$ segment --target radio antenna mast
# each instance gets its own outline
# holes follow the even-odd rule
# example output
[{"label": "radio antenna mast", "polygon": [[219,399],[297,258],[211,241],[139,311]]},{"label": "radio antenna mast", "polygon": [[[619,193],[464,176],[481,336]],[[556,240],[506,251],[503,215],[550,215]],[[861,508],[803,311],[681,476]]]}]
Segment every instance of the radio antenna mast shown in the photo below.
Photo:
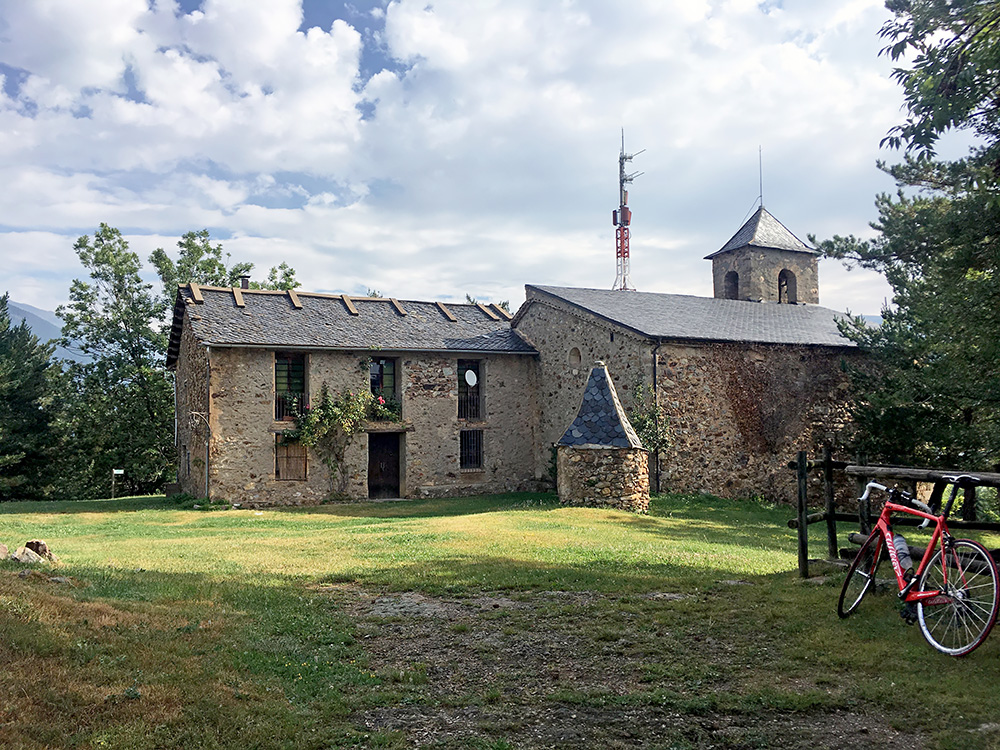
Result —
[{"label": "radio antenna mast", "polygon": [[762,164],[762,146],[759,145],[759,197],[760,207],[763,207],[763,187]]},{"label": "radio antenna mast", "polygon": [[618,209],[613,212],[613,223],[616,227],[616,278],[612,289],[622,291],[634,291],[629,279],[630,267],[630,254],[629,250],[631,211],[628,207],[628,192],[625,187],[630,184],[636,176],[640,176],[643,172],[626,173],[625,164],[632,161],[633,157],[643,153],[645,149],[633,154],[626,154],[624,147],[624,132],[622,129],[622,144],[619,159],[619,174],[620,204]]}]

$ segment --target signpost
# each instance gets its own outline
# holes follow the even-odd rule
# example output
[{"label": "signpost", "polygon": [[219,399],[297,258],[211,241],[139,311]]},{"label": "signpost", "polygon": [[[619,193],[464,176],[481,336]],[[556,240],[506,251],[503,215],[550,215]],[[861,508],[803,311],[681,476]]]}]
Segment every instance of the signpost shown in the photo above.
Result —
[{"label": "signpost", "polygon": [[112,486],[111,499],[113,500],[115,497],[115,481],[117,476],[124,474],[124,469],[114,468],[112,476]]}]

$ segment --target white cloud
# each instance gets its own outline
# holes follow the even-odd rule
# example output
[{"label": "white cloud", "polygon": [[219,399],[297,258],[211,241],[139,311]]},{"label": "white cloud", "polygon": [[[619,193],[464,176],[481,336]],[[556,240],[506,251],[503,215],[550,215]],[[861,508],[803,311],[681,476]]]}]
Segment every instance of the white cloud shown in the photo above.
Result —
[{"label": "white cloud", "polygon": [[[757,146],[763,149],[765,199],[769,209],[798,235],[863,233],[873,215],[873,195],[888,185],[874,167],[879,139],[899,118],[900,96],[878,51],[878,29],[887,14],[879,0],[791,0],[763,6],[756,0],[642,0],[623,6],[589,0],[555,3],[402,0],[305,31],[299,0],[258,3],[206,0],[197,12],[185,15],[172,0],[109,0],[96,5],[42,0],[0,8],[0,62],[13,69],[0,100],[0,175],[7,189],[0,222],[7,231],[0,276],[15,278],[8,247],[23,248],[43,234],[64,237],[63,283],[75,274],[71,242],[103,221],[160,239],[208,226],[235,258],[253,260],[259,271],[287,259],[309,287],[357,292],[372,286],[400,298],[484,296],[519,299],[524,282],[607,287],[614,279],[614,241],[610,213],[617,203],[617,154],[623,127],[628,150],[648,149],[630,167],[643,173],[633,184],[633,275],[643,289],[708,294],[712,285],[706,256],[734,233],[757,197]],[[884,295],[861,283],[841,283],[824,270],[823,304],[875,312]],[[364,81],[361,70],[382,56],[385,69]],[[18,260],[17,279],[30,278],[30,266]]]}]

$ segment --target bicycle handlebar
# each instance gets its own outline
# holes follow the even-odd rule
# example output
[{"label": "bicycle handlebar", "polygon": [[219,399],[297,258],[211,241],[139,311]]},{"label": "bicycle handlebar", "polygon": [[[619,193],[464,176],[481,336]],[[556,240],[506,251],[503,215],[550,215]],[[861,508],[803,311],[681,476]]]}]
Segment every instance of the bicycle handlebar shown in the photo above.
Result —
[{"label": "bicycle handlebar", "polygon": [[[916,508],[930,515],[936,515],[932,509],[926,504],[914,498],[911,498],[910,503]],[[922,523],[917,528],[925,528],[929,525],[930,521],[929,519],[924,519]]]},{"label": "bicycle handlebar", "polygon": [[[887,487],[876,482],[869,482],[866,486],[864,493],[859,500],[859,502],[865,502],[869,497],[871,489],[890,492],[890,500],[896,501],[899,495],[904,502],[898,504],[908,505],[924,512],[930,515],[936,515],[932,509],[926,504],[912,497],[901,490],[894,489],[890,491]],[[925,528],[930,524],[930,519],[924,519],[918,528]],[[976,478],[969,477],[971,480]]]},{"label": "bicycle handlebar", "polygon": [[874,482],[869,482],[866,486],[864,493],[858,501],[863,502],[868,499],[871,490],[876,489],[882,491],[886,491],[887,487],[878,483]]}]

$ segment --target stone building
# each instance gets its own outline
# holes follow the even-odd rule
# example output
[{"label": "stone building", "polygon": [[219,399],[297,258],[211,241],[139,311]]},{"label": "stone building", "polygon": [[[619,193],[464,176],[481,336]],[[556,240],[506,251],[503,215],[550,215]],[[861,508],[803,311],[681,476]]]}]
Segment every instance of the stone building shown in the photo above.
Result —
[{"label": "stone building", "polygon": [[[784,466],[795,451],[843,443],[847,426],[847,391],[841,361],[856,355],[853,344],[839,334],[833,311],[818,306],[817,255],[761,208],[712,259],[715,298],[528,285],[525,302],[513,319],[498,307],[320,294],[181,286],[175,307],[167,365],[176,369],[178,479],[184,492],[252,504],[306,504],[337,496],[353,498],[462,495],[555,486],[555,445],[576,415],[591,366],[605,361],[627,413],[642,388],[669,426],[671,446],[650,458],[649,483],[653,491],[702,491],[727,496],[757,496],[792,501],[795,477]],[[312,451],[283,439],[292,408],[310,403],[324,384],[332,391],[369,389],[400,405],[398,420],[373,421],[351,442],[336,476]]]},{"label": "stone building", "polygon": [[[537,352],[509,327],[509,313],[495,306],[457,305],[376,298],[202,287],[192,284],[180,287],[176,301],[167,364],[176,370],[178,481],[184,492],[253,505],[314,504],[338,495],[351,498],[406,497],[491,493],[534,488],[537,457]],[[296,410],[316,399],[324,384],[332,394],[368,389],[399,409],[399,419],[373,420],[348,445],[340,471],[332,471],[312,450],[283,438]]]},{"label": "stone building", "polygon": [[[855,356],[856,347],[839,333],[835,312],[812,304],[818,300],[818,253],[801,242],[761,207],[711,259],[715,281],[715,298],[679,295],[526,285],[526,299],[511,326],[538,350],[540,463],[546,461],[544,447],[558,441],[593,362],[605,361],[627,412],[634,408],[637,390],[644,389],[665,419],[671,436],[671,446],[651,458],[650,481],[652,491],[708,492],[724,496],[757,496],[791,502],[795,496],[794,478],[786,467],[790,455],[802,449],[814,452],[826,444],[841,447],[848,438],[847,385],[841,362]],[[731,294],[733,285],[743,292]]]},{"label": "stone building", "polygon": [[541,447],[557,442],[576,407],[592,362],[605,361],[627,413],[634,407],[637,390],[644,387],[658,405],[671,433],[671,446],[655,458],[649,474],[652,491],[703,491],[724,496],[760,496],[791,502],[795,491],[794,476],[785,467],[790,455],[801,448],[813,452],[827,442],[840,445],[846,425],[847,385],[840,361],[853,355],[853,346],[838,333],[833,312],[816,306],[772,304],[678,295],[528,285],[525,302],[511,324],[538,352],[538,399],[542,406],[539,427]]}]

